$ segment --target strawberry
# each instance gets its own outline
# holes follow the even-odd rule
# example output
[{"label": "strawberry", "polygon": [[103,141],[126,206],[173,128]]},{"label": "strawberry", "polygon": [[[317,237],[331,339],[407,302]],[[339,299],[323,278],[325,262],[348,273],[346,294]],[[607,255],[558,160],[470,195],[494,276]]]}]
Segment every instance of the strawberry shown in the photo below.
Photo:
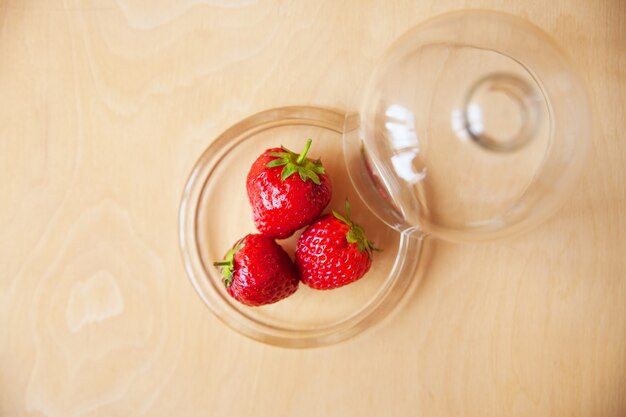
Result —
[{"label": "strawberry", "polygon": [[234,245],[226,254],[223,261],[215,262],[214,265],[220,269],[227,292],[235,299],[248,306],[257,306],[274,303],[287,297],[294,293],[298,289],[299,280],[296,268],[289,256],[274,240],[267,236],[258,234],[249,234]]},{"label": "strawberry", "polygon": [[370,269],[372,260],[372,252],[378,249],[373,242],[368,240],[362,227],[352,221],[350,217],[350,205],[346,200],[346,218],[334,211],[319,218],[304,231],[297,242],[296,257],[296,265],[299,271],[302,282],[312,288],[322,290],[337,288],[358,280]]},{"label": "strawberry", "polygon": [[255,225],[260,232],[274,238],[281,239],[289,237],[297,230],[313,222],[322,212],[330,201],[332,192],[330,181],[320,160],[313,160],[305,158],[313,140],[308,139],[305,147],[302,153],[298,155],[283,147],[269,149],[257,158],[252,165],[247,177],[246,185],[248,198],[252,208]]}]

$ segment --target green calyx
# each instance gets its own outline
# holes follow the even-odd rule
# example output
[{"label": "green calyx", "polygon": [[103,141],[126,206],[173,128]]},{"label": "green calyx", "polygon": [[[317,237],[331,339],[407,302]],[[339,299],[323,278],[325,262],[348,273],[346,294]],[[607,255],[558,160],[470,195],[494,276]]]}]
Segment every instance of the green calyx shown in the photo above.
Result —
[{"label": "green calyx", "polygon": [[350,204],[348,200],[346,200],[346,215],[345,217],[333,210],[333,216],[344,223],[349,226],[349,230],[346,234],[346,240],[350,243],[356,243],[360,252],[366,251],[371,258],[373,251],[382,251],[372,241],[368,240],[362,227],[351,220],[350,213]]},{"label": "green calyx", "polygon": [[226,288],[230,287],[232,284],[232,279],[234,272],[234,258],[235,254],[241,250],[245,246],[240,240],[234,247],[227,252],[225,256],[223,261],[215,262],[212,264],[219,269],[222,276],[224,284]]},{"label": "green calyx", "polygon": [[303,151],[299,154],[294,153],[286,148],[281,146],[282,152],[270,152],[265,155],[277,158],[268,163],[265,167],[269,168],[283,166],[281,174],[281,181],[284,181],[292,175],[297,173],[303,182],[310,180],[318,186],[321,182],[319,176],[321,174],[325,174],[325,170],[322,165],[320,159],[312,160],[305,157],[312,143],[312,139],[308,139]]}]

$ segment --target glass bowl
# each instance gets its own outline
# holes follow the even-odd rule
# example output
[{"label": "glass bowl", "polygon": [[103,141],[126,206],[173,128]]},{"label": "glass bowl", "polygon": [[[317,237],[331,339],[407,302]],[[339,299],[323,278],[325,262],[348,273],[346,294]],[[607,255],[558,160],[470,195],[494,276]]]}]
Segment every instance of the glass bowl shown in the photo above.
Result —
[{"label": "glass bowl", "polygon": [[[185,187],[180,210],[180,244],[186,270],[194,287],[204,302],[217,317],[241,334],[262,342],[287,347],[314,347],[338,342],[364,330],[388,315],[417,284],[416,274],[423,241],[400,233],[385,224],[370,212],[351,185],[343,155],[342,136],[347,115],[339,111],[313,107],[286,107],[261,112],[245,119],[228,129],[212,142],[196,163]],[[364,227],[369,236],[384,251],[375,253],[371,270],[358,282],[330,291],[316,291],[302,284],[294,295],[271,305],[256,307],[243,306],[227,294],[219,272],[211,263],[221,259],[236,240],[255,230],[245,188],[246,175],[253,161],[266,149],[282,145],[294,151],[300,150],[308,137],[314,140],[308,156],[314,158],[321,157],[333,185],[333,198],[327,210],[334,209],[342,212],[346,197],[351,202],[353,219]],[[278,242],[292,257],[300,231],[293,236]]]}]

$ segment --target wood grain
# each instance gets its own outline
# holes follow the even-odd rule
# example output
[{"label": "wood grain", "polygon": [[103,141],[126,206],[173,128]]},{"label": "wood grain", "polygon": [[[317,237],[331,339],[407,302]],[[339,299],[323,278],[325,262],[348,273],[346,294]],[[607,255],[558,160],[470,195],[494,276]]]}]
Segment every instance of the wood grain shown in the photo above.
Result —
[{"label": "wood grain", "polygon": [[[626,3],[620,1],[558,0],[554,1],[454,0],[436,2],[384,1],[259,2],[246,0],[91,0],[0,0],[0,407],[0,416],[352,416],[626,416],[626,171],[626,143],[623,139],[626,95]],[[177,247],[177,213],[182,187],[195,159],[217,134],[241,118],[270,107],[301,103],[355,109],[371,68],[388,45],[408,28],[432,15],[465,7],[481,7],[511,12],[535,22],[565,47],[588,81],[597,118],[589,164],[577,192],[555,218],[537,230],[516,238],[482,245],[433,244],[425,279],[409,304],[388,323],[347,342],[327,348],[297,351],[265,346],[235,334],[210,314],[187,281]]]}]

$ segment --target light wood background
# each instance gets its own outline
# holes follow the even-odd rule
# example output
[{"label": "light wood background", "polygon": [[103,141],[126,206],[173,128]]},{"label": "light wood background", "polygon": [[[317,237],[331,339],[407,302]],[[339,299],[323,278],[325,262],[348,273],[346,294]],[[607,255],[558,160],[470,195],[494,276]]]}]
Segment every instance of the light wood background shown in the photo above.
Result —
[{"label": "light wood background", "polygon": [[[0,0],[0,416],[95,416],[569,416],[626,417],[626,121],[626,2],[619,0],[339,1],[161,0]],[[177,242],[177,214],[182,188],[195,159],[216,135],[241,118],[270,107],[303,103],[355,109],[369,72],[386,47],[408,28],[432,15],[465,7],[482,7],[511,12],[534,21],[567,49],[589,84],[597,121],[589,165],[576,193],[554,219],[527,235],[488,244],[464,245],[436,243],[432,248],[426,277],[406,308],[388,323],[340,345],[314,350],[289,350],[262,345],[236,334],[211,315],[194,291],[183,270]]]}]

